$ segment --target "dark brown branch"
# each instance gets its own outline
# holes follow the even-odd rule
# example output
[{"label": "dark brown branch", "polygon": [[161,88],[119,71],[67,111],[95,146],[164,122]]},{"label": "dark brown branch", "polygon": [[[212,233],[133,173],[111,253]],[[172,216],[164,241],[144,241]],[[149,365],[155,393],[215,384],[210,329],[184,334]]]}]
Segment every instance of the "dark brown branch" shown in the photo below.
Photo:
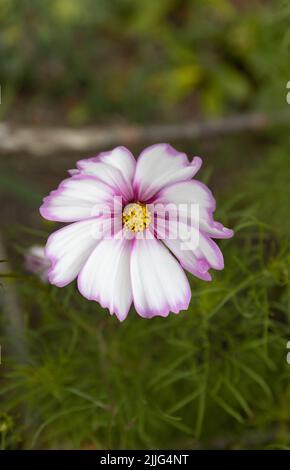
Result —
[{"label": "dark brown branch", "polygon": [[274,114],[258,113],[240,115],[203,122],[189,122],[185,123],[142,126],[119,126],[108,128],[93,127],[75,128],[60,127],[56,128],[19,127],[4,123],[0,124],[0,152],[4,154],[26,153],[38,157],[47,156],[58,153],[69,153],[76,152],[84,154],[101,149],[105,149],[119,145],[125,145],[148,144],[158,142],[181,140],[194,140],[202,138],[239,133],[248,131],[252,132],[263,131],[273,127],[290,123],[290,111],[285,111]]}]

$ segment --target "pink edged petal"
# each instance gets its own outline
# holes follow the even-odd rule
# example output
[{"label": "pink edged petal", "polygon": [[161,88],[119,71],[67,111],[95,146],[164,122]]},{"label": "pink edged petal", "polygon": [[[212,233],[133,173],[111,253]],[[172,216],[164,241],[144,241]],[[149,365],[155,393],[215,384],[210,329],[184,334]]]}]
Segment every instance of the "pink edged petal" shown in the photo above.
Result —
[{"label": "pink edged petal", "polygon": [[47,219],[62,222],[72,222],[89,218],[101,213],[121,212],[121,196],[114,191],[111,187],[90,175],[76,175],[63,181],[59,186],[57,190],[53,191],[45,198],[40,210],[41,215]]},{"label": "pink edged petal", "polygon": [[87,174],[92,175],[96,177],[103,182],[110,186],[122,195],[125,201],[131,200],[133,196],[133,190],[131,181],[127,181],[120,170],[116,167],[110,164],[103,162],[99,160],[95,161],[95,159],[90,159],[86,160],[81,160],[77,163],[78,169],[81,174]]},{"label": "pink edged petal", "polygon": [[201,232],[200,233],[200,239],[199,246],[197,251],[197,255],[201,254],[213,269],[220,270],[224,269],[224,260],[223,255],[220,249],[216,243],[209,237]]},{"label": "pink edged petal", "polygon": [[223,269],[224,265],[223,255],[216,243],[203,232],[180,221],[169,221],[159,217],[156,222],[155,227],[155,231],[157,238],[161,239],[164,243],[177,258],[183,267],[197,277],[206,281],[211,281],[211,275],[207,272],[211,268],[219,270]]},{"label": "pink edged petal", "polygon": [[179,261],[182,267],[189,272],[195,276],[205,281],[211,281],[212,279],[211,275],[208,271],[211,267],[205,259],[197,257],[192,250],[188,249],[188,250],[181,250],[181,244],[180,240],[173,240],[167,239],[163,241],[169,249],[176,257]]},{"label": "pink edged petal", "polygon": [[103,239],[97,246],[86,262],[78,277],[78,288],[82,295],[90,300],[94,300],[100,303],[103,308],[108,308],[111,315],[115,313],[119,320],[122,321],[126,318],[132,302],[132,292],[130,276],[130,241],[122,237],[121,238]]},{"label": "pink edged petal", "polygon": [[78,170],[71,170],[69,171],[86,172],[91,172],[99,177],[107,179],[107,176],[103,173],[101,176],[101,166],[96,167],[95,165],[99,163],[107,165],[114,171],[115,179],[117,174],[116,171],[120,172],[117,178],[121,179],[122,185],[125,181],[127,188],[127,190],[131,192],[134,173],[135,173],[136,161],[134,157],[130,151],[126,147],[120,146],[110,151],[103,152],[93,157],[86,159],[81,160],[77,162]]},{"label": "pink edged petal", "polygon": [[197,156],[190,163],[185,153],[180,153],[168,144],[157,144],[146,148],[140,155],[137,162],[133,185],[134,187],[137,199],[143,201],[147,201],[151,198],[164,187],[169,184],[190,179],[196,174],[202,164],[202,160]]},{"label": "pink edged petal", "polygon": [[136,165],[136,161],[134,157],[130,151],[126,147],[120,146],[110,151],[100,153],[97,157],[99,161],[110,165],[114,167],[120,171],[123,177],[128,184],[132,184],[133,178],[135,171]]},{"label": "pink edged petal", "polygon": [[[51,263],[51,268],[48,274],[49,282],[58,286],[63,287],[75,279],[92,251],[99,242],[102,237],[110,233],[116,220],[108,218],[101,218],[92,219],[73,223],[51,234],[47,242],[45,253],[46,257]],[[115,224],[115,231],[117,229]]]},{"label": "pink edged petal", "polygon": [[225,227],[220,223],[216,221],[213,220],[212,214],[208,211],[204,211],[200,210],[199,219],[199,228],[209,236],[213,238],[222,239],[227,239],[233,237],[234,233],[235,232],[231,229]]},{"label": "pink edged petal", "polygon": [[171,185],[165,188],[158,194],[154,203],[157,212],[165,214],[166,212],[171,219],[177,219],[201,230],[211,237],[216,238],[232,238],[234,231],[225,227],[220,223],[213,220],[213,215],[216,205],[215,200],[211,192],[207,186],[200,182],[195,180],[187,181]]},{"label": "pink edged petal", "polygon": [[154,204],[174,204],[180,213],[184,212],[188,214],[190,204],[197,205],[202,208],[211,209],[209,210],[214,211],[216,206],[215,200],[209,188],[204,184],[196,180],[190,180],[176,183],[162,189],[154,201]]},{"label": "pink edged petal", "polygon": [[139,315],[146,318],[150,318],[154,316],[167,316],[170,312],[179,313],[180,310],[187,310],[190,301],[191,293],[189,283],[183,270],[178,262],[162,244],[154,238],[150,239],[140,239],[136,238],[132,243],[131,264],[131,277],[134,305]]}]

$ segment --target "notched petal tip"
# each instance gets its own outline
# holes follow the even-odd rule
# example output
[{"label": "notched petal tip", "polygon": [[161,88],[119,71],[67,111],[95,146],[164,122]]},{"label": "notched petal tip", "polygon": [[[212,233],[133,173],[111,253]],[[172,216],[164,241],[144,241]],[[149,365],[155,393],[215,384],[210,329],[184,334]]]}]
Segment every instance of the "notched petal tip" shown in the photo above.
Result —
[{"label": "notched petal tip", "polygon": [[80,173],[79,169],[69,169],[68,172],[69,175],[72,176],[78,175]]},{"label": "notched petal tip", "polygon": [[40,212],[41,217],[47,220],[52,221],[54,220],[50,214],[48,209],[47,204],[45,200],[46,198],[45,199],[44,197],[43,202],[39,209],[39,214]]},{"label": "notched petal tip", "polygon": [[127,317],[129,312],[124,313],[124,314],[117,311],[113,312],[112,311],[111,315],[115,315],[118,320],[122,323]]},{"label": "notched petal tip", "polygon": [[225,238],[232,238],[235,234],[234,230],[232,229],[228,229],[230,228],[223,227],[224,237]]},{"label": "notched petal tip", "polygon": [[195,169],[195,173],[192,175],[195,176],[200,169],[203,163],[203,161],[201,157],[198,156],[194,156],[190,164],[190,166],[191,166]]},{"label": "notched petal tip", "polygon": [[183,311],[187,311],[188,309],[189,303],[186,303],[186,305],[179,306],[175,308],[176,307],[165,308],[161,310],[155,310],[157,309],[151,310],[143,310],[141,311],[135,306],[136,313],[142,318],[147,319],[151,319],[155,317],[160,317],[165,318],[172,314],[173,315],[177,315],[181,313]]}]

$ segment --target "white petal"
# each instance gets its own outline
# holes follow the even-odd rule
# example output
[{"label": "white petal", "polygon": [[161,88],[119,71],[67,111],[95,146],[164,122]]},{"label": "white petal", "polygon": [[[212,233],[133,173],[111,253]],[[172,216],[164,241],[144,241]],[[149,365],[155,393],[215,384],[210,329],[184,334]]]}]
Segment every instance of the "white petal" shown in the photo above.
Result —
[{"label": "white petal", "polygon": [[184,272],[179,263],[159,241],[154,238],[149,240],[136,238],[134,241],[131,256],[131,276],[134,304],[137,311],[143,317],[150,318],[156,315],[167,316],[170,311],[177,313],[188,308],[191,295],[189,284]]},{"label": "white petal", "polygon": [[195,276],[205,281],[211,281],[211,274],[207,271],[212,267],[208,263],[204,258],[199,258],[195,255],[193,251],[189,249],[184,251],[181,247],[181,243],[180,240],[172,240],[168,239],[164,241],[164,242],[169,249],[177,258],[180,262],[181,266],[186,270],[191,273]]},{"label": "white petal", "polygon": [[[118,196],[114,190],[109,186],[98,180],[94,177],[90,175],[76,175],[63,181],[59,186],[57,190],[51,192],[49,196],[45,198],[40,210],[41,214],[45,219],[63,222],[71,222],[85,219],[97,215],[99,210],[103,213],[112,213],[113,209],[116,211],[121,211],[120,200],[118,203]],[[113,196],[117,196],[114,200]]]},{"label": "white petal", "polygon": [[221,251],[214,241],[201,231],[182,222],[164,220],[158,216],[155,226],[157,237],[163,241],[166,245],[178,259],[184,268],[196,276],[207,281],[211,281],[211,276],[208,272],[209,268],[213,268],[219,270],[223,269],[224,265],[223,256]]},{"label": "white petal", "polygon": [[133,198],[133,193],[132,182],[124,177],[122,172],[116,167],[108,163],[101,161],[97,158],[97,159],[80,160],[77,165],[79,170],[81,174],[89,174],[93,175],[102,181],[110,186],[118,192],[121,193],[126,202]]},{"label": "white petal", "polygon": [[49,279],[51,283],[61,287],[68,284],[75,279],[88,257],[99,241],[108,231],[112,225],[112,219],[99,218],[73,223],[53,233],[48,239],[45,252],[46,258],[51,261],[52,266],[49,272]]},{"label": "white petal", "polygon": [[[192,204],[198,205],[202,208],[205,208],[215,210],[215,201],[211,192],[208,187],[204,184],[196,180],[190,180],[192,181],[181,182],[168,186],[161,190],[158,196],[154,202],[154,204],[165,204],[169,203],[171,204],[175,204],[179,211],[179,213],[182,211],[187,211],[191,208],[186,207]],[[182,206],[179,209],[178,205]]]},{"label": "white petal", "polygon": [[234,235],[234,231],[228,228],[223,226],[221,223],[214,221],[211,214],[208,213],[203,216],[201,213],[200,216],[199,225],[201,230],[211,237],[221,239],[225,239],[230,238]]},{"label": "white petal", "polygon": [[88,299],[98,301],[103,308],[108,308],[111,314],[115,313],[121,322],[126,318],[132,302],[132,293],[130,277],[130,241],[123,238],[121,239],[105,239],[100,242],[88,259],[78,278],[78,287],[80,292]]},{"label": "white petal", "polygon": [[147,201],[165,186],[180,181],[184,181],[190,179],[196,174],[202,163],[200,157],[195,157],[191,163],[188,160],[186,154],[178,152],[174,148],[167,144],[159,144],[146,148],[140,155],[137,162],[134,180],[134,186],[138,199],[143,201]]},{"label": "white petal", "polygon": [[110,165],[120,171],[124,179],[128,184],[132,184],[134,173],[135,173],[136,161],[134,157],[130,151],[126,148],[120,145],[111,151],[105,152],[100,153],[97,157],[99,161]]},{"label": "white petal", "polygon": [[210,236],[214,238],[229,238],[233,236],[233,231],[223,226],[221,223],[214,221],[213,217],[213,213],[215,209],[215,200],[211,192],[207,186],[200,182],[192,179],[191,181],[178,183],[165,188],[159,193],[154,203],[157,212],[162,213],[168,213],[171,219],[177,219],[193,226],[205,232]]}]

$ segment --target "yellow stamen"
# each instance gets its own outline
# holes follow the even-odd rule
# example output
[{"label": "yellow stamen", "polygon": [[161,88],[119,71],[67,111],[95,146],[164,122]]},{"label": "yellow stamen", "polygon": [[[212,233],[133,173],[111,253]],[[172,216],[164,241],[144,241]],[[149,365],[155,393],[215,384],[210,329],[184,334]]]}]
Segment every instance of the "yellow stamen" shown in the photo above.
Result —
[{"label": "yellow stamen", "polygon": [[140,203],[130,203],[124,208],[122,216],[122,220],[124,228],[133,232],[141,232],[149,227],[151,220],[151,215],[147,207]]}]

